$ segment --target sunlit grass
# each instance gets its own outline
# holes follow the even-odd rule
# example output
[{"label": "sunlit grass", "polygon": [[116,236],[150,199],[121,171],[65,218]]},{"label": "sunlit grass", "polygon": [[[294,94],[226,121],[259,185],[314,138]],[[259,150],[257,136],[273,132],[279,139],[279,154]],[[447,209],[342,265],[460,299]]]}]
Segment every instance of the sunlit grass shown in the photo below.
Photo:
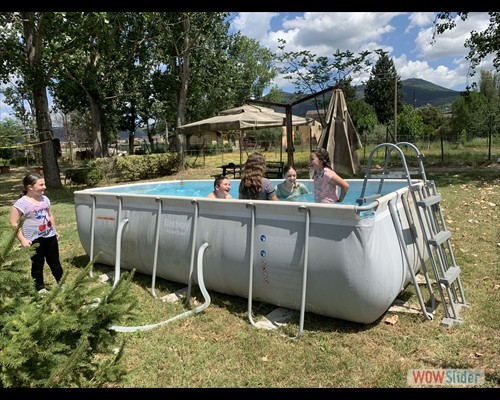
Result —
[{"label": "sunlit grass", "polygon": [[[499,236],[500,168],[494,163],[484,167],[484,148],[471,158],[478,160],[474,168],[464,167],[462,160],[474,149],[466,148],[449,156],[453,162],[436,169],[429,168],[428,178],[434,180],[443,199],[441,204],[448,228],[452,233],[452,243],[457,264],[462,268],[461,278],[466,299],[472,306],[462,311],[463,324],[446,329],[439,325],[443,314],[442,307],[437,308],[435,319],[427,322],[422,315],[389,312],[373,324],[363,325],[306,313],[303,336],[298,340],[291,340],[299,330],[298,317],[276,331],[258,330],[249,323],[247,299],[211,292],[211,305],[202,313],[179,319],[162,327],[146,331],[121,334],[128,340],[124,357],[129,371],[123,386],[130,388],[162,387],[187,388],[217,387],[282,388],[332,388],[407,387],[406,376],[409,369],[426,368],[483,369],[486,373],[486,387],[500,387],[500,306]],[[73,191],[82,187],[66,187],[58,190],[47,190],[61,235],[60,247],[64,269],[73,277],[89,260],[81,245],[76,228]],[[164,321],[186,310],[181,303],[163,303],[151,295],[151,276],[135,274],[132,289],[139,300],[137,324],[149,324]],[[23,169],[0,175],[1,201],[0,218],[7,219],[12,203],[20,192]],[[221,164],[220,155],[205,159],[205,168],[191,164],[182,179],[208,178]],[[185,286],[157,278],[155,290],[159,298]],[[306,175],[309,152],[298,149],[294,155],[297,164],[304,165],[300,172]],[[253,310],[255,319],[274,309],[271,305],[255,302]],[[400,296],[418,305],[413,287],[409,285]],[[200,304],[204,299],[195,285],[192,295],[192,305]],[[112,271],[113,267],[96,264],[93,273],[100,274]],[[439,156],[439,152],[421,149],[428,160]],[[387,324],[384,318],[395,315],[399,318],[395,324]],[[46,280],[49,287],[54,282],[46,266]],[[276,160],[273,152],[264,156],[270,160]],[[237,161],[224,154],[224,162]],[[161,179],[179,179],[177,175]]]}]

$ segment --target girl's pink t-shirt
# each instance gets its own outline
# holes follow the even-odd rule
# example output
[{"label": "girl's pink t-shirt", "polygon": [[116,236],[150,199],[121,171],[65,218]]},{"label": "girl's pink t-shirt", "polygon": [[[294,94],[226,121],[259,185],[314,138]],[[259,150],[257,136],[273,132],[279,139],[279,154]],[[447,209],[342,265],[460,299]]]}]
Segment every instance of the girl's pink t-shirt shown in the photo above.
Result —
[{"label": "girl's pink t-shirt", "polygon": [[315,202],[320,203],[334,203],[338,201],[337,186],[336,184],[331,184],[329,180],[333,177],[334,173],[330,168],[326,167],[318,173],[315,171],[313,176],[314,184],[314,188]]}]

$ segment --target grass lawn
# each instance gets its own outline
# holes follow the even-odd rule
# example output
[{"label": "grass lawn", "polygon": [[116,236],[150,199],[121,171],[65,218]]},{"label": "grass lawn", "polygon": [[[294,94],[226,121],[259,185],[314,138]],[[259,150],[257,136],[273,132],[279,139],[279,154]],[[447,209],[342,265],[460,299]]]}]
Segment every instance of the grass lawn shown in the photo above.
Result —
[{"label": "grass lawn", "polygon": [[[134,333],[121,333],[127,341],[125,355],[128,371],[123,388],[212,388],[216,387],[233,388],[408,388],[407,372],[414,369],[445,369],[449,370],[480,369],[485,373],[486,381],[481,387],[500,388],[500,235],[499,215],[500,197],[500,169],[497,163],[471,166],[459,165],[427,169],[427,178],[434,180],[443,199],[441,203],[448,228],[452,233],[452,243],[457,264],[462,268],[461,279],[466,299],[472,306],[460,312],[465,322],[448,329],[441,327],[442,307],[437,307],[435,319],[428,321],[420,314],[388,312],[373,324],[364,325],[306,313],[303,336],[298,340],[287,339],[296,335],[299,327],[298,317],[277,330],[259,330],[248,323],[246,299],[210,292],[211,305],[201,313],[179,319],[160,328]],[[60,244],[63,267],[73,275],[89,261],[79,241],[75,218],[73,192],[82,186],[47,190],[61,235]],[[132,289],[140,300],[137,325],[161,322],[186,310],[180,303],[164,303],[151,296],[151,277],[136,273]],[[13,168],[11,173],[0,174],[0,218],[7,219],[10,208],[20,191],[22,178],[27,171],[23,168]],[[219,159],[162,179],[213,179],[211,175],[218,172]],[[155,283],[158,298],[185,286],[160,279]],[[254,302],[254,316],[264,316],[275,308],[271,305]],[[418,302],[411,284],[399,296],[417,307]],[[95,264],[94,272],[99,274],[111,271],[113,267]],[[204,300],[195,286],[192,295],[199,304]],[[53,280],[46,265],[46,281],[49,287]],[[300,168],[300,177],[307,177],[307,169]]]}]

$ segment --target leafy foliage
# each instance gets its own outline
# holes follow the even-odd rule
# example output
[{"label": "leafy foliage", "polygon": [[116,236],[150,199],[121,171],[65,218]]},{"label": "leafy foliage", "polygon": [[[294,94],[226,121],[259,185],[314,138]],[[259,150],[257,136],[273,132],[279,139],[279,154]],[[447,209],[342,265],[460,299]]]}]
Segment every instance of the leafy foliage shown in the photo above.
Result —
[{"label": "leafy foliage", "polygon": [[[494,54],[493,64],[497,72],[500,71],[500,12],[488,12],[490,19],[488,27],[484,30],[480,32],[476,31],[472,31],[469,39],[463,45],[469,48],[469,52],[466,58],[471,62],[471,67],[470,76],[475,75],[475,69],[480,65],[484,58],[491,54]],[[457,22],[460,18],[464,22],[468,17],[470,12],[441,12],[436,15],[435,26],[436,29],[432,39],[436,41],[436,34],[441,34],[456,27]]]},{"label": "leafy foliage", "polygon": [[179,159],[177,154],[162,153],[157,154],[135,155],[120,157],[95,159],[89,162],[89,171],[84,174],[84,181],[79,183],[95,184],[103,179],[110,180],[118,177],[123,181],[132,181],[170,175],[178,171]]},{"label": "leafy foliage", "polygon": [[[17,230],[2,224],[0,228],[2,232],[0,246],[0,284],[2,288],[0,298],[0,387],[8,388],[25,387],[103,387],[119,383],[125,375],[126,369],[122,362],[125,342],[118,343],[118,333],[108,328],[117,322],[122,322],[134,315],[135,301],[129,288],[134,272],[125,273],[114,288],[99,283],[96,277],[91,277],[89,272],[97,257],[78,273],[73,282],[66,281],[69,273],[65,272],[59,284],[46,294],[39,294],[35,289],[29,273],[30,259],[33,249],[29,247],[21,248],[15,246]],[[1,220],[7,220],[6,215],[0,215]]]},{"label": "leafy foliage", "polygon": [[365,101],[373,106],[377,115],[379,121],[383,124],[388,124],[395,116],[395,101],[397,110],[401,110],[402,106],[402,84],[395,68],[394,63],[385,52],[381,51],[380,56],[371,72],[370,77],[365,86]]}]

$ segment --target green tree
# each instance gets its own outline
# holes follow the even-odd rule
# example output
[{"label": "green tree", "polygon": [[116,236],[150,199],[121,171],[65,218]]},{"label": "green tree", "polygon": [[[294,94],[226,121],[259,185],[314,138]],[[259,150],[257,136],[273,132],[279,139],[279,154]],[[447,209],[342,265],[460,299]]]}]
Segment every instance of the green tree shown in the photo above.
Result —
[{"label": "green tree", "polygon": [[[500,12],[488,12],[490,17],[488,27],[484,30],[480,32],[472,30],[470,38],[467,39],[463,46],[470,48],[466,59],[471,62],[471,67],[470,76],[475,75],[475,69],[479,66],[487,55],[494,54],[493,64],[497,72],[500,71]],[[448,30],[455,28],[459,19],[464,21],[469,17],[469,12],[440,12],[436,14],[435,25],[435,31],[433,35],[434,42],[437,34],[441,34]]]},{"label": "green tree", "polygon": [[402,109],[398,115],[398,131],[399,141],[414,142],[422,139],[422,135],[424,128],[424,124],[420,115],[416,112],[412,106],[405,104]]},{"label": "green tree", "polygon": [[482,71],[480,83],[480,92],[486,97],[486,119],[488,142],[488,160],[491,161],[491,154],[492,140],[494,132],[498,132],[500,129],[500,74],[493,74],[488,71]]},{"label": "green tree", "polygon": [[[63,388],[108,387],[121,382],[126,373],[122,358],[125,344],[110,326],[127,321],[133,314],[135,303],[130,287],[133,273],[125,273],[114,288],[97,282],[98,277],[91,278],[89,272],[94,259],[70,282],[66,271],[59,283],[46,295],[38,294],[27,271],[33,249],[29,247],[22,248],[17,246],[16,230],[2,222],[0,226],[0,283],[2,290],[0,301],[0,388]],[[1,221],[8,221],[7,215],[1,215]]]},{"label": "green tree", "polygon": [[148,25],[144,13],[100,12],[91,13],[66,13],[60,29],[64,34],[56,44],[66,49],[60,56],[53,85],[54,97],[58,105],[65,113],[76,110],[83,112],[89,110],[92,123],[94,157],[102,157],[107,154],[107,143],[115,138],[120,128],[120,113],[123,112],[122,101],[130,101],[131,96],[135,95],[136,87],[132,84],[138,81],[131,66],[144,60],[139,58],[148,44],[149,36],[147,32]]},{"label": "green tree", "polygon": [[460,94],[459,98],[452,103],[452,131],[456,141],[463,130],[467,133],[468,137],[475,136],[477,137],[486,136],[488,116],[487,113],[487,102],[485,96],[476,91],[465,91]]},{"label": "green tree", "polygon": [[8,119],[4,121],[0,121],[0,162],[7,164],[9,160],[14,155],[13,149],[22,141],[23,135],[23,130],[21,126],[18,121],[12,119]]},{"label": "green tree", "polygon": [[294,84],[296,89],[295,93],[299,97],[304,94],[312,94],[326,89],[329,87],[339,85],[344,81],[350,82],[353,76],[369,67],[369,62],[368,57],[371,53],[367,50],[356,55],[350,51],[341,52],[338,48],[332,57],[318,56],[307,50],[298,52],[294,51],[289,52],[285,51],[286,43],[285,39],[279,39],[279,54],[276,55],[277,60],[282,64],[280,71],[284,76],[285,79],[289,80]]},{"label": "green tree", "polygon": [[[402,85],[400,78],[397,74],[393,61],[388,57],[386,52],[381,51],[377,51],[379,58],[376,63],[365,86],[364,94],[364,98],[366,102],[374,107],[378,119],[382,124],[387,125],[392,121],[396,124],[398,112],[402,109],[403,100]],[[395,125],[393,141],[397,143],[397,128]]]},{"label": "green tree", "polygon": [[356,99],[352,99],[348,107],[350,114],[357,131],[361,135],[365,135],[373,132],[377,124],[379,123],[377,117],[374,107],[362,100]]},{"label": "green tree", "polygon": [[17,13],[8,12],[0,14],[0,40],[0,47],[4,50],[3,59],[0,68],[0,77],[6,84],[10,75],[21,77],[13,84],[18,88],[23,88],[26,92],[26,96],[33,101],[37,131],[41,148],[44,171],[44,177],[48,188],[56,188],[62,186],[55,152],[53,143],[52,124],[49,112],[48,102],[47,87],[51,78],[51,68],[56,59],[47,57],[46,44],[46,38],[52,35],[56,36],[55,31],[58,26],[54,13],[23,12]]},{"label": "green tree", "polygon": [[423,125],[422,139],[427,138],[431,139],[432,137],[444,123],[444,116],[442,112],[435,107],[429,105],[429,106],[420,107],[415,110],[416,112],[421,118],[424,126]]},{"label": "green tree", "polygon": [[[164,65],[165,76],[169,83],[175,97],[172,102],[175,106],[175,127],[185,124],[189,90],[191,88],[193,55],[196,50],[211,47],[213,43],[220,43],[221,34],[229,27],[224,27],[223,22],[226,13],[200,13],[182,12],[180,13],[154,13],[153,17],[158,37],[158,41],[156,49],[157,59],[159,63]],[[185,156],[186,138],[176,130],[175,135],[175,142],[176,150],[179,156],[181,170],[185,169]]]}]

